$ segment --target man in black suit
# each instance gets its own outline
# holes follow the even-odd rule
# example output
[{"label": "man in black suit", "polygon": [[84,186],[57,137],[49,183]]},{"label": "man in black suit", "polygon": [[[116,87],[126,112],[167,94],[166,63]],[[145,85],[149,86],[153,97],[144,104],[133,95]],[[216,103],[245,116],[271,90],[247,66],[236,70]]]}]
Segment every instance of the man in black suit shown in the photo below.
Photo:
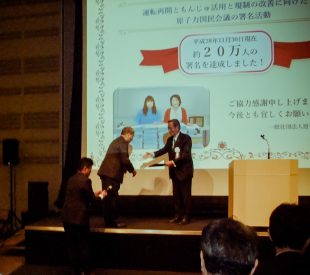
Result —
[{"label": "man in black suit", "polygon": [[127,172],[131,173],[133,177],[136,175],[136,171],[131,162],[129,158],[129,144],[132,140],[134,136],[134,129],[130,127],[124,127],[119,137],[112,141],[97,173],[101,180],[103,190],[108,190],[109,196],[105,199],[104,204],[104,214],[105,223],[106,227],[110,227],[114,228],[127,226],[125,224],[116,222],[117,216],[117,205],[118,193],[120,186],[123,181],[124,174]]},{"label": "man in black suit", "polygon": [[258,263],[257,235],[254,229],[236,220],[229,218],[224,218],[211,221],[208,225],[203,228],[201,236],[201,249],[200,253],[201,265],[201,270],[203,275],[209,275],[213,274],[222,275],[248,275],[253,274]]},{"label": "man in black suit", "polygon": [[190,223],[191,197],[191,192],[193,172],[193,164],[191,152],[192,145],[192,141],[190,136],[181,132],[180,131],[180,122],[176,119],[168,120],[168,130],[170,135],[164,147],[153,153],[146,153],[143,157],[158,157],[168,152],[169,160],[164,164],[169,167],[169,177],[171,178],[173,186],[173,196],[175,212],[175,216],[168,222],[173,223],[178,223],[184,225]]},{"label": "man in black suit", "polygon": [[78,170],[76,174],[69,178],[66,190],[63,208],[62,209],[62,218],[68,250],[69,259],[75,274],[91,274],[89,243],[89,239],[90,205],[96,201],[100,197],[101,199],[107,195],[106,191],[98,191],[94,194],[92,187],[92,183],[89,177],[92,169],[93,161],[88,158],[83,158],[79,161]]},{"label": "man in black suit", "polygon": [[303,275],[310,275],[310,266],[303,254],[302,255],[303,249],[310,235],[310,226],[308,210],[304,207],[296,204],[282,203],[273,210],[269,219],[269,232],[270,238],[275,247],[275,256],[260,262],[256,270],[255,275],[296,275],[294,274]]}]

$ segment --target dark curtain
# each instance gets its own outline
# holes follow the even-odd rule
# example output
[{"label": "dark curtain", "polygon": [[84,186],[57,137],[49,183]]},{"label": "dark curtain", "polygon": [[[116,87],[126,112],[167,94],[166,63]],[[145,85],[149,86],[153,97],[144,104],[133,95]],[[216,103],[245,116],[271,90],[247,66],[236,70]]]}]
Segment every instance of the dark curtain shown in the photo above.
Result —
[{"label": "dark curtain", "polygon": [[76,172],[78,162],[81,157],[81,139],[82,117],[82,32],[83,26],[82,13],[82,0],[71,1],[63,0],[63,69],[63,125],[63,167],[61,184],[57,199],[54,204],[57,208],[61,209],[64,201],[67,179]]}]

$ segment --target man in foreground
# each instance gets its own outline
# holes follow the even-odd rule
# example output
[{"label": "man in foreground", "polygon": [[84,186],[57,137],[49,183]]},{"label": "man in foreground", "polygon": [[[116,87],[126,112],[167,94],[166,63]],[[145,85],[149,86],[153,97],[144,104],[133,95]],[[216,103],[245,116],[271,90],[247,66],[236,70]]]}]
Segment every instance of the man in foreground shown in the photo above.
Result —
[{"label": "man in foreground", "polygon": [[200,259],[201,257],[201,270],[203,275],[248,275],[253,274],[258,262],[257,257],[257,236],[254,230],[238,221],[228,218],[215,220],[204,227],[202,233]]}]

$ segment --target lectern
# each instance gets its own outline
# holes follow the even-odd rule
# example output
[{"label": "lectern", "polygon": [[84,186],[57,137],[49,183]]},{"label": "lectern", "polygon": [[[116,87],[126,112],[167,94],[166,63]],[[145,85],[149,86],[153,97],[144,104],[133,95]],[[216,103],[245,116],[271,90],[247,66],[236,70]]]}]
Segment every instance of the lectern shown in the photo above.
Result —
[{"label": "lectern", "polygon": [[235,160],[230,163],[229,168],[229,193],[228,216],[238,220],[250,226],[261,227],[268,227],[269,223],[269,217],[274,208],[283,203],[298,203],[298,160],[278,159],[269,159],[267,160]]}]

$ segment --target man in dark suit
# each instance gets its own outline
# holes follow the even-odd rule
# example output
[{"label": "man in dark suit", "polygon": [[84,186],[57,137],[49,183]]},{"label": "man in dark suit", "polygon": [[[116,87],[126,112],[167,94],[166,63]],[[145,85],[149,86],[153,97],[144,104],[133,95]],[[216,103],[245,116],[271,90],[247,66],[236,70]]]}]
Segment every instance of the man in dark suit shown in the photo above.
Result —
[{"label": "man in dark suit", "polygon": [[89,177],[92,169],[93,161],[88,158],[83,158],[79,161],[78,170],[76,174],[69,178],[66,190],[63,208],[62,209],[62,218],[68,250],[69,259],[75,274],[91,274],[89,243],[89,239],[90,205],[96,201],[98,197],[102,198],[107,195],[106,191],[98,191],[94,194],[92,187],[92,183]]},{"label": "man in dark suit", "polygon": [[270,238],[275,247],[275,256],[261,261],[256,270],[255,275],[296,275],[294,274],[303,275],[310,275],[310,266],[303,254],[302,255],[303,249],[310,235],[310,226],[308,209],[303,206],[295,204],[282,203],[273,210],[269,219],[269,232]]},{"label": "man in dark suit", "polygon": [[211,221],[208,225],[203,228],[201,236],[201,249],[200,253],[201,265],[201,270],[203,275],[209,275],[213,274],[222,275],[226,275],[230,274],[237,275],[252,275],[258,263],[258,259],[257,235],[254,229],[236,220],[229,218],[224,218]]},{"label": "man in dark suit", "polygon": [[170,135],[164,147],[153,153],[146,153],[143,157],[158,157],[168,152],[169,160],[164,164],[169,167],[169,177],[171,178],[173,186],[173,196],[175,212],[175,216],[168,222],[172,223],[187,224],[190,222],[191,198],[191,192],[193,172],[193,163],[191,153],[192,141],[190,136],[181,132],[180,131],[180,122],[176,119],[168,120],[168,130]]},{"label": "man in dark suit", "polygon": [[110,227],[114,228],[127,226],[125,224],[116,222],[117,216],[117,205],[118,193],[120,186],[123,181],[124,174],[127,172],[131,173],[134,177],[136,175],[136,171],[131,162],[129,158],[129,144],[132,140],[134,136],[134,129],[130,127],[124,127],[119,137],[112,141],[97,173],[101,180],[103,190],[108,190],[109,196],[105,199],[104,204],[104,214],[105,223],[106,227]]}]

